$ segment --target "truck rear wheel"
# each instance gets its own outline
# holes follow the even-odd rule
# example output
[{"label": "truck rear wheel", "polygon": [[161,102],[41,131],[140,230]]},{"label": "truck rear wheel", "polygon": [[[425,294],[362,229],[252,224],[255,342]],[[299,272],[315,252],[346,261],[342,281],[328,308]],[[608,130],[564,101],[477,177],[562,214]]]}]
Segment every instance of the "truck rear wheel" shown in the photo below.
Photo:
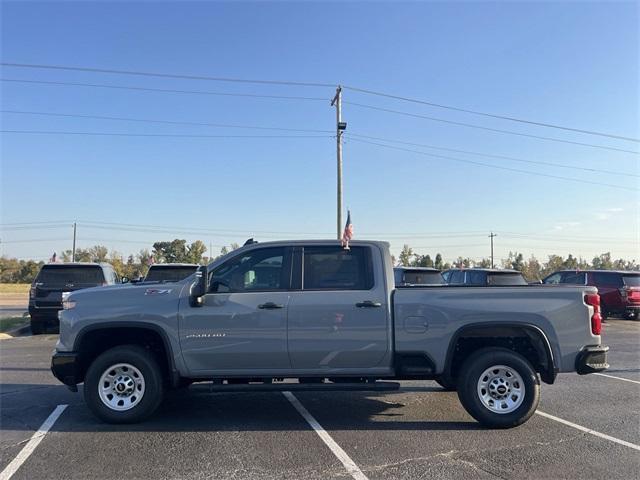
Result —
[{"label": "truck rear wheel", "polygon": [[458,396],[466,411],[483,425],[492,428],[510,428],[520,425],[528,420],[536,410],[540,399],[540,386],[537,374],[526,358],[510,350],[499,348],[486,348],[477,351],[468,358],[463,365],[458,378]]},{"label": "truck rear wheel", "polygon": [[161,371],[153,355],[142,347],[135,345],[126,345],[116,347],[106,351],[97,357],[90,366],[85,377],[84,390],[84,396],[88,406],[97,417],[106,422],[117,424],[138,422],[150,416],[160,405],[163,395],[163,388]]}]

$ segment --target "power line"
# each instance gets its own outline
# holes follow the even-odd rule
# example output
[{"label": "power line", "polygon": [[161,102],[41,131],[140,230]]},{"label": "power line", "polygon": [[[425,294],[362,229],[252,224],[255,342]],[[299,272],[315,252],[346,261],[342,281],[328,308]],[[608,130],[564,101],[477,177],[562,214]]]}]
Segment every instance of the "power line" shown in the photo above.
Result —
[{"label": "power line", "polygon": [[110,69],[83,67],[59,65],[31,64],[2,62],[0,65],[7,67],[54,70],[73,71],[77,71],[93,73],[102,73],[124,75],[165,78],[212,81],[238,83],[256,84],[279,85],[311,87],[329,87],[333,88],[337,85],[328,83],[310,82],[287,81],[256,79],[243,79],[227,77],[219,77],[196,75],[173,74],[167,73],[140,71]]},{"label": "power line", "polygon": [[224,124],[200,122],[177,121],[153,119],[146,119],[123,117],[106,116],[82,114],[73,114],[49,112],[26,111],[12,110],[0,110],[0,112],[5,113],[27,115],[34,115],[59,117],[80,118],[116,121],[123,121],[177,125],[201,126],[221,128],[255,129],[262,130],[301,132],[330,133],[334,132],[330,130],[306,129],[285,128],[249,125],[229,124]]},{"label": "power line", "polygon": [[0,130],[0,133],[23,134],[46,135],[64,135],[87,136],[111,136],[134,137],[157,137],[180,138],[331,138],[331,136],[323,135],[208,135],[186,134],[147,134],[115,132],[82,132],[60,131],[23,130]]},{"label": "power line", "polygon": [[457,158],[439,155],[405,148],[392,145],[387,145],[360,139],[355,138],[351,138],[352,141],[374,145],[381,147],[403,151],[422,155],[436,158],[440,158],[455,161],[472,164],[480,166],[526,174],[559,179],[588,184],[604,186],[637,192],[638,190],[631,187],[579,179],[574,178],[523,170],[507,167],[488,164],[471,160]]},{"label": "power line", "polygon": [[454,121],[433,117],[407,112],[390,109],[364,104],[346,101],[343,101],[343,103],[354,106],[369,109],[417,118],[425,119],[438,122],[449,124],[499,133],[519,136],[543,140],[582,146],[634,154],[638,155],[640,152],[594,144],[590,144],[560,139],[556,138],[529,134],[507,130],[499,129],[461,122]]},{"label": "power line", "polygon": [[284,95],[268,95],[260,94],[232,93],[205,91],[184,90],[176,89],[164,89],[144,87],[126,86],[70,82],[46,81],[15,79],[0,78],[0,81],[21,83],[40,84],[60,86],[76,86],[114,89],[138,91],[144,91],[162,93],[174,93],[219,96],[256,98],[275,99],[321,101],[327,101],[327,98],[321,97],[294,96]]},{"label": "power line", "polygon": [[389,94],[355,87],[343,86],[343,88],[357,92],[384,97],[419,104],[482,116],[521,123],[569,131],[586,134],[606,137],[616,139],[636,142],[640,142],[640,139],[605,133],[596,131],[580,129],[553,124],[528,120],[514,117],[488,113],[475,110],[467,109],[420,100],[412,98]]},{"label": "power line", "polygon": [[520,162],[534,164],[577,170],[581,170],[596,173],[603,173],[627,177],[630,176],[640,177],[638,174],[599,169],[547,162],[522,159],[514,157],[477,152],[457,149],[448,148],[426,144],[415,143],[359,134],[346,133],[347,136],[361,138],[376,140],[387,142],[420,147],[466,154],[494,158],[503,159]]}]

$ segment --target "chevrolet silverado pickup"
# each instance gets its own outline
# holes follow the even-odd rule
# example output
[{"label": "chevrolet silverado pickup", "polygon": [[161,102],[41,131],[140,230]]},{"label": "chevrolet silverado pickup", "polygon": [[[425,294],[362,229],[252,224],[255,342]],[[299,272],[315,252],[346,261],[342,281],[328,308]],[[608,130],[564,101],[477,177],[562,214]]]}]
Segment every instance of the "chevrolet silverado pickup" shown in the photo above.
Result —
[{"label": "chevrolet silverado pickup", "polygon": [[607,369],[607,347],[602,345],[598,289],[588,286],[519,286],[485,287],[436,285],[396,287],[388,243],[371,241],[353,241],[347,250],[332,240],[251,243],[199,269],[182,281],[152,285],[112,286],[78,291],[65,296],[60,314],[60,335],[52,360],[52,374],[74,391],[83,383],[85,401],[96,416],[109,423],[134,423],[151,415],[161,403],[165,390],[188,387],[193,382],[209,382],[208,391],[339,390],[392,390],[400,388],[399,380],[437,380],[457,390],[458,396],[466,411],[483,425],[493,428],[509,428],[523,423],[536,411],[540,394],[540,382],[553,383],[560,372],[584,374]]}]

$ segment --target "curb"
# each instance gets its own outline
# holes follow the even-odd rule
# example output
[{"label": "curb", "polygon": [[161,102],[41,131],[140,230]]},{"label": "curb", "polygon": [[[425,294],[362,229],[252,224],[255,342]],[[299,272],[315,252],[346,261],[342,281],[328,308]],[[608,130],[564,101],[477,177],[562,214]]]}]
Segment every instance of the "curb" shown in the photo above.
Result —
[{"label": "curb", "polygon": [[26,334],[30,334],[30,326],[27,322],[27,324],[23,325],[7,332],[0,333],[0,340],[13,338],[23,336]]}]

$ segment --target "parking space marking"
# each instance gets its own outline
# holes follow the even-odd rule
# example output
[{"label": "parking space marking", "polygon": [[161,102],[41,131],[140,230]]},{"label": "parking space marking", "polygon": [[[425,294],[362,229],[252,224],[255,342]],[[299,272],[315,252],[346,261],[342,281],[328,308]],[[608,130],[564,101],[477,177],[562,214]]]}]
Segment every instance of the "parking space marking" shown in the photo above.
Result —
[{"label": "parking space marking", "polygon": [[0,474],[0,480],[9,480],[33,452],[56,421],[67,407],[66,403],[65,405],[58,405],[40,427],[32,436],[28,442],[18,454],[6,467]]},{"label": "parking space marking", "polygon": [[329,448],[340,461],[352,477],[357,480],[369,480],[360,469],[347,454],[332,438],[317,421],[290,391],[285,391],[283,394],[320,437]]},{"label": "parking space marking", "polygon": [[640,384],[640,381],[633,380],[625,378],[614,376],[606,374],[598,373],[594,373],[594,375],[597,375],[605,377],[633,383]]},{"label": "parking space marking", "polygon": [[640,451],[640,446],[602,433],[554,416],[538,410],[535,413],[546,418],[553,420],[589,434],[605,439],[636,450]]}]

